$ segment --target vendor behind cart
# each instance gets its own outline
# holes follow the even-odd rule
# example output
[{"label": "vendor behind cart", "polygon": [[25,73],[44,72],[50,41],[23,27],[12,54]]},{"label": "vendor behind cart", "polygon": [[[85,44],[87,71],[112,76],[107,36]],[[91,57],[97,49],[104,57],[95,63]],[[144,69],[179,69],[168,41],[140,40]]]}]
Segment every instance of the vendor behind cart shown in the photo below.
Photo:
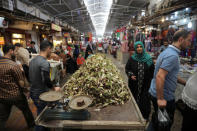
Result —
[{"label": "vendor behind cart", "polygon": [[[40,45],[40,55],[39,55],[32,60],[31,61],[29,65],[29,75],[31,87],[30,90],[30,96],[32,99],[37,109],[37,115],[40,114],[46,105],[44,102],[39,100],[39,97],[41,93],[46,92],[50,89],[52,89],[52,88],[56,91],[60,90],[60,87],[53,87],[52,83],[50,79],[50,65],[48,61],[47,60],[48,57],[50,57],[53,46],[54,45],[50,42],[45,40]],[[43,127],[37,126],[35,131],[39,130],[39,131],[45,128]]]}]

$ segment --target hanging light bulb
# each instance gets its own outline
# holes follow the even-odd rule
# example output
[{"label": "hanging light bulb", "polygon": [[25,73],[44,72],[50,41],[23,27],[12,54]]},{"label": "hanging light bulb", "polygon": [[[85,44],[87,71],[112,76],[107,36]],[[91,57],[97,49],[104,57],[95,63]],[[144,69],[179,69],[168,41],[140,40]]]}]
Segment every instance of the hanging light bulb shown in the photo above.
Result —
[{"label": "hanging light bulb", "polygon": [[190,10],[188,9],[190,8],[186,8],[186,11]]},{"label": "hanging light bulb", "polygon": [[175,16],[179,15],[178,14],[178,12],[175,12]]},{"label": "hanging light bulb", "polygon": [[166,19],[167,20],[169,20],[167,16]]},{"label": "hanging light bulb", "polygon": [[176,24],[179,22],[175,21],[175,25]]},{"label": "hanging light bulb", "polygon": [[141,16],[145,16],[145,10],[142,10],[141,15]]},{"label": "hanging light bulb", "polygon": [[161,21],[164,22],[165,21],[164,16]]},{"label": "hanging light bulb", "polygon": [[192,28],[192,22],[189,22],[188,24],[188,28]]}]

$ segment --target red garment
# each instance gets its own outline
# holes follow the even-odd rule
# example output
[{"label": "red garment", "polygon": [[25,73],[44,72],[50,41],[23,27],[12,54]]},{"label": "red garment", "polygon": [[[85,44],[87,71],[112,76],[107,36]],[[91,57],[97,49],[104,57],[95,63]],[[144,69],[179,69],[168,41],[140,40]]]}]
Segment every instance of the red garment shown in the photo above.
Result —
[{"label": "red garment", "polygon": [[71,55],[72,48],[69,46],[67,46],[67,49],[69,53],[67,54]]},{"label": "red garment", "polygon": [[83,65],[81,64],[85,63],[85,59],[82,57],[78,57],[77,60],[77,65]]},{"label": "red garment", "polygon": [[102,43],[100,43],[99,42],[98,47],[102,47]]},{"label": "red garment", "polygon": [[191,56],[191,49],[189,49],[188,52],[188,56]]}]

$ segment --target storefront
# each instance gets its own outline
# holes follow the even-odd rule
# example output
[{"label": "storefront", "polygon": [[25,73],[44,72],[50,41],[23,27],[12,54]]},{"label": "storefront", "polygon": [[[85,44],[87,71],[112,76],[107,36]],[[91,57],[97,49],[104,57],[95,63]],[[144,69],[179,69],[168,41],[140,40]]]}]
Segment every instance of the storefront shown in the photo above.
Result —
[{"label": "storefront", "polygon": [[52,41],[55,48],[58,44],[59,45],[62,44],[64,40],[64,38],[62,34],[62,28],[61,27],[57,25],[52,23],[51,26]]},{"label": "storefront", "polygon": [[65,42],[70,44],[71,42],[72,44],[72,38],[71,40],[70,33],[69,32],[65,32],[64,35]]},{"label": "storefront", "polygon": [[20,43],[20,44],[24,45],[25,43],[25,34],[22,34],[12,33],[12,44]]},{"label": "storefront", "polygon": [[6,28],[4,35],[4,39],[5,43],[10,43],[14,44],[19,43],[23,45],[25,48],[31,41],[31,34],[26,33],[26,31],[24,30],[22,30],[9,28],[7,30]]}]

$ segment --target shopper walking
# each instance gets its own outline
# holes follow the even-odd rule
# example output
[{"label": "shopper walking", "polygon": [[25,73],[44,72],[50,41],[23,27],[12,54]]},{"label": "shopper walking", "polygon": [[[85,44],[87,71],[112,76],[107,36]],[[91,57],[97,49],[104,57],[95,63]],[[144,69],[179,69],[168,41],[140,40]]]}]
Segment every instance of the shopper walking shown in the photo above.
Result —
[{"label": "shopper walking", "polygon": [[117,58],[117,52],[118,46],[116,42],[115,41],[112,45],[111,50],[112,48],[112,54],[114,58]]},{"label": "shopper walking", "polygon": [[29,52],[30,53],[37,53],[35,43],[36,42],[32,41],[30,43],[30,47],[27,47],[27,49]]},{"label": "shopper walking", "polygon": [[135,99],[144,118],[144,119],[148,120],[151,109],[150,97],[148,92],[153,75],[154,71],[154,65],[151,56],[147,53],[145,51],[143,43],[140,41],[139,41],[135,43],[134,48],[135,52],[134,53],[129,59],[126,65],[125,70],[128,77],[129,85],[128,85]]},{"label": "shopper walking", "polygon": [[196,124],[197,118],[197,92],[196,88],[197,82],[197,72],[195,72],[189,79],[186,84],[186,85],[183,90],[182,95],[182,99],[185,104],[185,107],[182,113],[183,117],[182,126],[182,131],[197,130],[197,128],[195,124]]},{"label": "shopper walking", "polygon": [[16,43],[15,46],[16,50],[15,48],[16,54],[16,58],[19,62],[20,61],[21,64],[23,65],[27,65],[28,67],[29,63],[29,54],[28,50],[22,47],[20,43]]},{"label": "shopper walking", "polygon": [[164,44],[160,47],[159,52],[160,53],[164,51],[168,46],[168,43],[166,39],[163,43]]},{"label": "shopper walking", "polygon": [[88,53],[90,50],[92,54],[93,53],[93,49],[91,44],[90,43],[89,41],[88,44],[86,48],[85,54],[85,58],[86,60],[89,54]]},{"label": "shopper walking", "polygon": [[30,109],[29,108],[27,100],[24,94],[23,95],[24,85],[24,77],[23,77],[21,68],[15,62],[11,60],[11,56],[15,55],[14,54],[15,47],[13,45],[9,45],[5,44],[3,48],[4,56],[2,57],[0,57],[0,131],[6,131],[5,127],[6,121],[7,121],[11,111],[12,106],[14,105],[22,111],[26,121],[29,128],[33,128],[35,124],[34,122],[34,118]]},{"label": "shopper walking", "polygon": [[74,61],[75,59],[76,61],[78,57],[80,52],[79,49],[79,47],[76,43],[74,46],[75,48],[73,54]]},{"label": "shopper walking", "polygon": [[[179,58],[179,54],[181,49],[185,49],[191,45],[191,33],[186,30],[179,30],[174,34],[173,39],[173,44],[171,45],[165,50],[160,54],[157,60],[154,73],[154,76],[151,82],[151,85],[149,91],[152,97],[151,97],[153,104],[155,113],[156,111],[157,113],[158,108],[165,108],[172,122],[173,122],[175,107],[175,97],[174,95],[177,84],[177,82],[181,84],[185,85],[186,82],[177,76],[178,75],[180,62]],[[154,130],[157,126],[153,121],[151,121],[148,130]]]},{"label": "shopper walking", "polygon": [[75,61],[71,55],[67,54],[66,57],[66,72],[70,74],[72,74],[77,70],[78,70],[77,62]]},{"label": "shopper walking", "polygon": [[20,43],[16,43],[15,46],[16,50],[15,48],[16,52],[16,60],[20,62],[21,66],[22,66],[25,73],[25,75],[28,81],[29,79],[29,54],[28,50],[22,47]]},{"label": "shopper walking", "polygon": [[106,55],[108,50],[109,45],[108,42],[105,42],[103,45],[105,52]]},{"label": "shopper walking", "polygon": [[[39,100],[39,98],[40,94],[41,94],[48,91],[48,90],[53,88],[56,92],[57,91],[61,88],[57,87],[53,87],[52,83],[50,79],[50,65],[46,58],[48,58],[50,57],[53,46],[54,45],[50,42],[46,40],[42,42],[40,46],[40,55],[36,57],[32,60],[31,61],[29,65],[29,76],[31,85],[30,92],[30,96],[32,99],[37,109],[37,115],[39,115],[46,105],[46,103],[42,101]],[[40,126],[36,126],[36,131],[41,131],[45,130],[45,128]]]}]

